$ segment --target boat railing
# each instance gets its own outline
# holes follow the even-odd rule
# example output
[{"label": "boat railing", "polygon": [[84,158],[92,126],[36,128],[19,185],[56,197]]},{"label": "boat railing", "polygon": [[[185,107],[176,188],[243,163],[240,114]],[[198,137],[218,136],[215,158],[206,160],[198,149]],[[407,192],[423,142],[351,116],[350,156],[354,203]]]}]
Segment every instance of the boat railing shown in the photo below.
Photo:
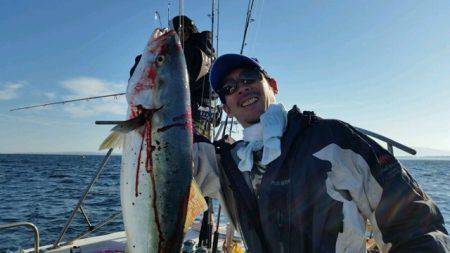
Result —
[{"label": "boat railing", "polygon": [[405,145],[395,141],[380,134],[361,128],[357,127],[355,127],[355,129],[369,136],[384,142],[387,144],[387,150],[392,154],[394,154],[393,147],[395,147],[406,152],[407,153],[412,155],[416,155],[417,154],[416,150]]},{"label": "boat railing", "polygon": [[32,232],[33,230],[34,242],[34,251],[35,253],[39,253],[39,244],[40,238],[38,229],[33,223],[27,222],[13,222],[15,223],[1,224],[0,225],[0,229],[5,229],[19,227],[26,227],[31,228]]},{"label": "boat railing", "polygon": [[[95,226],[92,225],[82,205],[86,197],[90,191],[92,187],[99,177],[108,161],[113,150],[111,147],[108,151],[102,161],[90,183],[84,191],[83,193],[69,217],[65,225],[62,229],[56,240],[51,248],[54,249],[62,246],[71,244],[74,241],[82,238],[87,235],[108,224],[121,215],[120,211],[113,214],[104,220],[100,222]],[[87,225],[88,225],[88,229],[77,236],[73,239],[69,240],[65,243],[61,243],[62,240],[69,227],[75,216],[78,211],[82,214]]]}]

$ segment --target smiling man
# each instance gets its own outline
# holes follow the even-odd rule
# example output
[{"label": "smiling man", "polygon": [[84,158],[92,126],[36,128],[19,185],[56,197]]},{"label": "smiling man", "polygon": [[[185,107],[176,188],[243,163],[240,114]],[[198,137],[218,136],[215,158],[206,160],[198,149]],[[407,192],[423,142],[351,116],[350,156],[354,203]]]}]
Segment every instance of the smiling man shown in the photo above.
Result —
[{"label": "smiling man", "polygon": [[[217,90],[221,96],[224,102],[224,109],[229,116],[235,117],[244,128],[248,127],[260,121],[260,115],[264,113],[271,104],[275,103],[275,95],[278,93],[276,81],[267,76],[267,74],[257,67],[250,65],[244,67],[236,69],[229,73],[221,88]],[[239,85],[240,81],[243,85]]]},{"label": "smiling man", "polygon": [[244,127],[243,140],[231,144],[224,141],[217,142],[214,146],[206,142],[197,142],[195,146],[194,175],[204,194],[219,199],[233,225],[240,231],[249,252],[366,252],[366,220],[371,222],[376,243],[382,252],[450,252],[450,244],[443,218],[435,204],[393,155],[350,125],[341,121],[317,118],[312,112],[302,112],[295,106],[287,112],[282,104],[277,104],[275,97],[278,92],[277,83],[255,59],[235,54],[227,54],[218,58],[213,65],[210,74],[212,88],[218,93],[227,114],[235,118]]}]

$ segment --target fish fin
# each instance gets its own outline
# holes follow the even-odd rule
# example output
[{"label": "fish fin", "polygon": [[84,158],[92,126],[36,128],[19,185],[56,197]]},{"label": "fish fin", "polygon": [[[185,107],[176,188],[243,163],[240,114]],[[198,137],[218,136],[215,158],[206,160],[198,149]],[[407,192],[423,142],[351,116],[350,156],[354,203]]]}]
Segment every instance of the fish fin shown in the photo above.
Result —
[{"label": "fish fin", "polygon": [[121,148],[123,144],[125,134],[118,132],[112,132],[101,144],[99,148],[99,150],[103,150],[106,149],[119,147]]},{"label": "fish fin", "polygon": [[127,133],[132,131],[144,125],[145,123],[145,119],[143,114],[140,114],[140,115],[134,118],[121,122],[111,129],[111,131],[121,133]]},{"label": "fish fin", "polygon": [[201,193],[200,188],[193,178],[191,182],[188,204],[186,219],[185,221],[184,228],[183,232],[186,233],[192,225],[196,217],[200,214],[207,210],[208,207],[206,202],[202,194]]}]

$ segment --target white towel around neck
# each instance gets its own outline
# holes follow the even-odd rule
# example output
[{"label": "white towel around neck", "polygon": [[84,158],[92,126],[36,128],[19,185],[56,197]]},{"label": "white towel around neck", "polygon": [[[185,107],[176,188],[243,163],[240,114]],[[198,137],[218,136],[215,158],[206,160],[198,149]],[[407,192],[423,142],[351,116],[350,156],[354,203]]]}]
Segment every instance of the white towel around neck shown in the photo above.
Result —
[{"label": "white towel around neck", "polygon": [[260,117],[260,122],[252,125],[244,129],[243,136],[244,143],[236,153],[240,160],[238,166],[241,171],[251,171],[253,164],[253,151],[257,151],[263,149],[261,164],[265,166],[280,156],[281,152],[281,139],[287,124],[287,112],[282,104],[271,104],[268,108]]}]

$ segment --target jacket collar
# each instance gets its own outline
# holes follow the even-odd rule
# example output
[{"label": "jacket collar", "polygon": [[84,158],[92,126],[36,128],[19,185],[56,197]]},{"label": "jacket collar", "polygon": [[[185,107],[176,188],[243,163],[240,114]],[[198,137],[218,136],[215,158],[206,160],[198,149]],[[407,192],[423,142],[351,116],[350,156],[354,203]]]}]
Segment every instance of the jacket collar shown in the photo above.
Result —
[{"label": "jacket collar", "polygon": [[302,117],[303,115],[299,109],[295,104],[292,109],[288,111],[287,120],[287,126],[285,131],[281,139],[281,155],[277,159],[270,163],[266,173],[274,170],[278,170],[281,167],[289,152],[290,148],[295,140],[297,135],[302,131],[304,127],[302,127],[305,122],[302,122]]}]

